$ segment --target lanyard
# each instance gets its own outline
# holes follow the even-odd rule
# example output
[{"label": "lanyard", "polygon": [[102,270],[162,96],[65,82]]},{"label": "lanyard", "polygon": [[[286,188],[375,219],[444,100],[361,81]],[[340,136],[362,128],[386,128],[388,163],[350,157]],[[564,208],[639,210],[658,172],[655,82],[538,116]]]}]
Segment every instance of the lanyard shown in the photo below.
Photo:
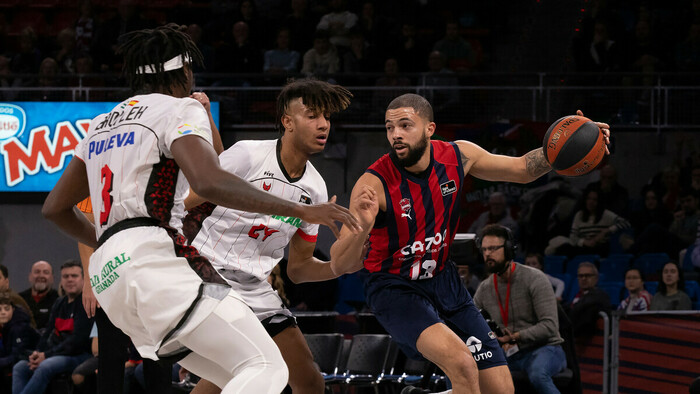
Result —
[{"label": "lanyard", "polygon": [[509,277],[507,284],[507,290],[505,304],[505,311],[504,309],[498,289],[498,282],[496,273],[493,275],[494,281],[494,285],[497,297],[502,319],[504,326],[507,327],[508,325],[509,313],[508,315],[509,307],[509,303],[511,288],[511,278],[515,269],[516,264],[513,261],[511,269],[511,274]]}]

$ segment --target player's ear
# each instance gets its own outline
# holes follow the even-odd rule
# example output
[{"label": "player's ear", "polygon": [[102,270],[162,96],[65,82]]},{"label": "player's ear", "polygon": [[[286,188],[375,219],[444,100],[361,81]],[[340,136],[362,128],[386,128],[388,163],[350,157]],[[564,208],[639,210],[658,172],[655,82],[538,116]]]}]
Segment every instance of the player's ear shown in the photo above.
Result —
[{"label": "player's ear", "polygon": [[284,131],[292,129],[292,121],[291,116],[287,115],[289,114],[284,114],[281,118],[281,122],[284,130],[281,131],[285,132]]},{"label": "player's ear", "polygon": [[428,137],[431,137],[434,133],[436,129],[436,125],[435,122],[428,122],[427,129],[427,130]]}]

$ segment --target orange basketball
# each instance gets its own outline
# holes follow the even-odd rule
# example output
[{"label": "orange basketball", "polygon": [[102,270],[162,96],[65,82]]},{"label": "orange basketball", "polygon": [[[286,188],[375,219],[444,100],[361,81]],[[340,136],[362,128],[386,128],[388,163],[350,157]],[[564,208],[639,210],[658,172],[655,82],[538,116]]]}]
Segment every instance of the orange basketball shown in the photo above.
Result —
[{"label": "orange basketball", "polygon": [[563,117],[552,124],[549,128],[543,140],[543,149],[545,157],[557,173],[568,176],[579,176],[588,173],[599,165],[606,153],[604,136],[594,122],[584,116],[571,115]]}]

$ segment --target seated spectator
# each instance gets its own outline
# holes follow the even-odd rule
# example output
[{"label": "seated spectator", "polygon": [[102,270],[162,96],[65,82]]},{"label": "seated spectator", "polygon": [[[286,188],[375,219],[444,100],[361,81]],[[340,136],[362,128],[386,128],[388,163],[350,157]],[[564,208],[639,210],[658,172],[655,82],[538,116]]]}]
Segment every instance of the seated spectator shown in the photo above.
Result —
[{"label": "seated spectator", "polygon": [[660,202],[660,197],[657,191],[652,186],[647,186],[643,188],[642,193],[644,200],[642,209],[637,211],[633,211],[630,216],[630,221],[634,232],[635,240],[639,239],[640,235],[644,233],[652,225],[657,225],[662,228],[666,229],[670,226],[672,219],[672,215]]},{"label": "seated spectator", "polygon": [[76,50],[76,41],[75,30],[72,28],[65,28],[58,33],[56,40],[58,47],[52,54],[52,58],[57,62],[60,74],[75,74],[75,61],[77,53]]},{"label": "seated spectator", "polygon": [[505,227],[493,223],[483,229],[480,248],[488,271],[492,274],[480,283],[473,301],[478,308],[486,310],[492,318],[504,331],[504,335],[497,338],[507,357],[508,367],[513,371],[525,371],[536,392],[541,393],[559,393],[551,378],[566,367],[566,356],[560,344],[564,342],[559,333],[557,303],[550,283],[543,272],[528,266],[519,264],[512,260],[513,251],[504,249],[505,243],[513,238]]},{"label": "seated spectator", "polygon": [[380,115],[382,120],[384,115],[384,110],[392,99],[400,95],[411,91],[411,82],[409,78],[405,77],[400,74],[400,66],[396,58],[390,57],[385,60],[384,67],[384,74],[375,81],[375,86],[379,88],[373,92],[372,101],[372,108],[375,110],[374,115]]},{"label": "seated spectator", "polygon": [[629,268],[625,274],[625,287],[629,293],[629,296],[622,301],[617,309],[629,312],[636,312],[649,310],[652,298],[651,294],[644,289],[644,277],[640,270],[636,268]]},{"label": "seated spectator", "polygon": [[593,188],[597,190],[599,194],[599,203],[604,208],[624,217],[628,216],[629,195],[627,189],[618,183],[617,174],[617,170],[612,165],[608,164],[601,168],[600,173],[600,181],[590,183],[587,188]]},{"label": "seated spectator", "polygon": [[677,211],[673,214],[674,218],[669,228],[669,232],[678,238],[684,246],[688,246],[695,241],[697,234],[697,224],[700,217],[700,213],[698,195],[689,189],[684,189],[680,195],[681,209]]},{"label": "seated spectator", "polygon": [[329,42],[336,47],[347,48],[350,44],[350,30],[358,23],[358,16],[354,13],[349,11],[345,0],[329,0],[329,4],[330,12],[322,16],[317,26],[317,30],[324,30],[329,32]]},{"label": "seated spectator", "polygon": [[685,282],[682,271],[677,263],[673,261],[670,261],[664,265],[662,272],[662,281],[660,281],[656,294],[652,298],[650,310],[654,311],[673,310],[692,310],[692,302],[690,298],[684,291]]},{"label": "seated spectator", "polygon": [[[240,21],[233,24],[232,31],[233,42],[226,43],[218,47],[215,54],[216,62],[216,67],[215,71],[220,72],[246,74],[257,73],[261,72],[263,64],[263,58],[262,51],[254,43],[251,39],[249,27],[246,22]],[[249,86],[250,83],[244,78],[241,80],[233,81],[235,85],[245,86]]]},{"label": "seated spectator", "polygon": [[64,84],[61,82],[59,74],[59,64],[52,58],[48,57],[42,60],[39,70],[38,77],[36,86],[44,89],[37,92],[36,98],[41,101],[66,101],[70,100],[70,93],[64,90],[58,90],[55,88],[61,88]]},{"label": "seated spectator", "polygon": [[629,221],[616,214],[603,208],[599,203],[599,192],[594,189],[588,189],[583,195],[582,208],[575,214],[569,238],[559,236],[552,239],[545,250],[545,254],[565,255],[570,257],[579,254],[597,254],[601,256],[607,256],[609,251],[609,239],[611,234],[630,227]]},{"label": "seated spectator", "polygon": [[573,326],[574,334],[577,338],[588,337],[592,337],[595,333],[599,312],[608,312],[612,309],[609,295],[603,290],[597,287],[598,279],[598,271],[595,265],[590,262],[583,262],[578,265],[577,276],[579,290],[568,307],[567,312]]},{"label": "seated spectator", "polygon": [[[460,84],[454,72],[446,67],[447,57],[439,51],[432,51],[428,57],[428,72],[422,74],[422,79],[423,85],[430,87],[438,87],[435,89],[430,89],[425,92],[425,97],[432,103],[435,118],[439,119],[443,122],[455,122],[461,113],[462,108],[459,102],[460,92],[456,87]],[[451,89],[444,89],[449,86]]]},{"label": "seated spectator", "polygon": [[6,266],[0,264],[0,293],[5,293],[9,294],[12,304],[15,306],[21,307],[29,316],[30,320],[30,325],[34,328],[36,328],[36,323],[31,313],[31,309],[25,300],[20,295],[10,288],[9,272]]},{"label": "seated spectator", "polygon": [[488,203],[487,205],[489,210],[483,213],[473,222],[469,228],[468,232],[479,234],[484,227],[488,224],[499,224],[509,228],[512,232],[515,238],[518,239],[518,223],[511,217],[505,194],[498,192],[494,192],[489,195]]},{"label": "seated spectator", "polygon": [[350,38],[350,46],[348,51],[343,56],[343,73],[368,73],[377,71],[376,56],[373,52],[373,48],[366,40],[361,31],[357,30],[351,33]]},{"label": "seated spectator", "polygon": [[448,68],[454,71],[467,71],[476,68],[476,53],[469,42],[460,36],[459,26],[457,22],[448,22],[445,26],[445,36],[434,44],[433,49],[442,53],[446,56]]},{"label": "seated spectator", "polygon": [[668,227],[664,227],[657,223],[652,223],[647,226],[640,235],[636,235],[633,243],[622,241],[623,245],[627,246],[626,251],[632,254],[638,254],[660,252],[664,252],[672,256],[678,256],[680,251],[686,248],[694,242],[697,236],[698,224],[700,217],[700,210],[698,210],[698,197],[693,191],[686,189],[680,194],[681,209],[674,213],[672,222]]},{"label": "seated spectator", "polygon": [[26,358],[37,343],[39,336],[35,329],[30,326],[30,316],[29,312],[17,307],[13,302],[11,295],[6,291],[0,293],[0,393],[5,394],[9,394],[12,383],[12,367],[19,361]]},{"label": "seated spectator", "polygon": [[306,52],[303,57],[303,65],[301,72],[308,75],[322,75],[333,74],[339,71],[340,65],[340,59],[336,48],[328,41],[328,32],[320,30],[315,34],[313,47]]},{"label": "seated spectator", "polygon": [[94,322],[89,335],[91,346],[92,357],[88,359],[76,367],[72,372],[71,379],[73,383],[74,391],[78,393],[83,393],[87,394],[96,392],[97,388],[96,381],[96,375],[98,368],[98,333],[97,326]]},{"label": "seated spectator", "polygon": [[52,306],[58,297],[58,292],[52,288],[54,281],[52,267],[47,261],[37,261],[32,266],[29,276],[30,287],[19,294],[26,302],[30,309],[38,330],[42,332],[47,325]]},{"label": "seated spectator", "polygon": [[264,59],[263,72],[271,74],[285,74],[294,73],[298,71],[300,56],[299,52],[290,49],[290,30],[287,28],[282,28],[278,30],[275,49],[271,49],[264,52]]},{"label": "seated spectator", "polygon": [[[543,272],[544,264],[544,260],[542,255],[538,253],[528,253],[525,259],[525,265],[535,268]],[[565,283],[561,279],[557,278],[545,273],[553,288],[557,301],[562,301],[562,296],[565,289]]]},{"label": "seated spectator", "polygon": [[20,361],[13,367],[13,375],[12,390],[13,394],[26,394],[43,393],[53,378],[62,373],[70,373],[80,364],[90,357],[90,341],[89,334],[94,320],[88,318],[82,303],[83,273],[81,264],[77,261],[70,260],[61,266],[61,285],[66,295],[58,299],[53,305],[46,329],[43,333],[35,350],[30,354],[28,358]]}]

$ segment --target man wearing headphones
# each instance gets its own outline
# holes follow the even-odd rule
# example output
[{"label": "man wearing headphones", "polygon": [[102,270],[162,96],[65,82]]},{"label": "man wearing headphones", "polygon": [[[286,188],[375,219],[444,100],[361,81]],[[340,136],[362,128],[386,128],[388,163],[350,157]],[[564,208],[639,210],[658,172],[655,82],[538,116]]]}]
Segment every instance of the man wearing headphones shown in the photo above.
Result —
[{"label": "man wearing headphones", "polygon": [[566,359],[564,351],[560,345],[563,341],[559,334],[556,299],[550,282],[542,271],[513,261],[516,247],[511,232],[508,228],[495,224],[491,224],[484,227],[477,244],[482,254],[486,270],[492,274],[481,283],[474,297],[477,308],[486,310],[502,329],[504,335],[497,338],[505,353],[510,371],[525,371],[537,393],[559,393],[551,378],[566,367]]}]

